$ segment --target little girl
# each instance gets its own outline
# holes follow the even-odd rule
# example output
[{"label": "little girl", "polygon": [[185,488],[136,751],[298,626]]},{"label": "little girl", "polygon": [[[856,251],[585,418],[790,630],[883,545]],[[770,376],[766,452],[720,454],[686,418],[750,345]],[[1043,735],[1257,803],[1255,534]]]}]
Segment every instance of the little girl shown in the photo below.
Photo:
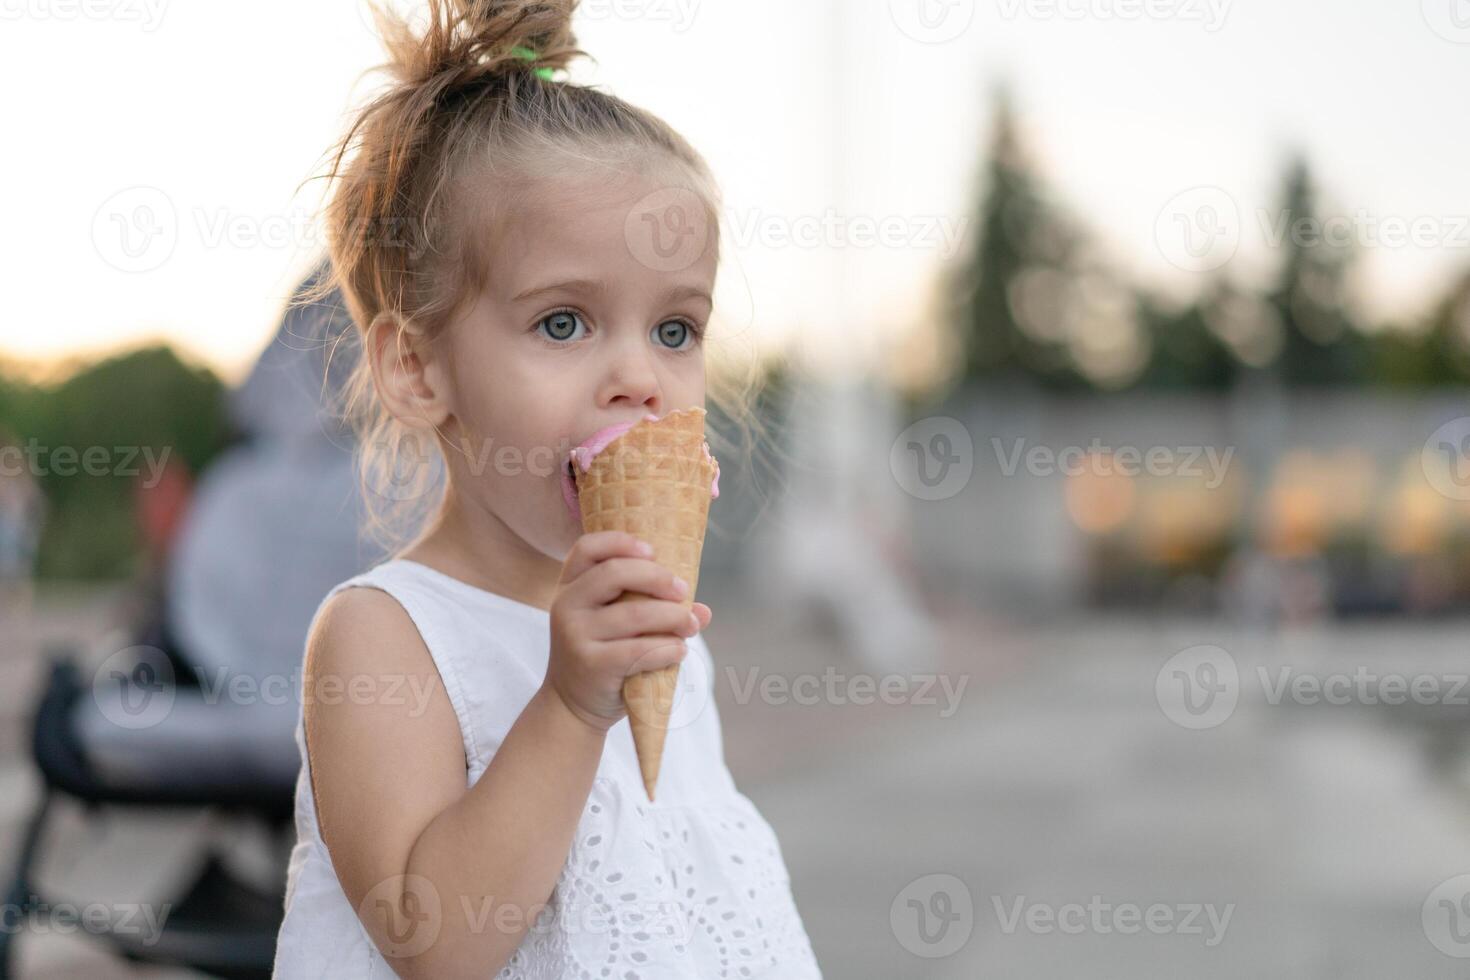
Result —
[{"label": "little girl", "polygon": [[[659,118],[558,74],[579,51],[570,26],[574,0],[429,0],[424,30],[380,12],[393,77],[335,147],[327,218],[334,277],[360,332],[363,354],[348,393],[376,528],[409,527],[417,536],[385,562],[333,588],[319,606],[306,642],[296,826],[275,975],[280,978],[486,977],[645,980],[820,977],[773,830],[733,782],[724,762],[710,654],[700,634],[712,613],[660,564],[632,534],[585,533],[561,494],[566,452],[606,426],[705,404],[704,338],[718,263],[718,195],[703,159]],[[692,718],[674,718],[653,803],[643,785],[620,691],[624,676],[678,662],[701,684]],[[624,590],[643,594],[640,602],[613,602]]]}]

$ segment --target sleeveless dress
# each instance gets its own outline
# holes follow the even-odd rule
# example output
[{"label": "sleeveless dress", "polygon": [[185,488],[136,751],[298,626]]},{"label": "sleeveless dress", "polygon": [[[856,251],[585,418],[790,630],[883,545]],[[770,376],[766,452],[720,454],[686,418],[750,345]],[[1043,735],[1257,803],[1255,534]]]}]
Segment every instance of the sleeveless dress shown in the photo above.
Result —
[{"label": "sleeveless dress", "polygon": [[[820,979],[821,974],[794,902],[778,838],[751,801],[738,791],[725,764],[718,712],[713,694],[714,664],[701,634],[688,641],[654,803],[645,797],[627,717],[612,727],[567,858],[544,912],[530,927],[518,949],[495,977],[499,980],[561,980]],[[375,587],[394,597],[408,612],[432,656],[461,728],[469,788],[481,777],[509,729],[543,681],[551,647],[548,611],[492,593],[411,560],[397,557],[335,586],[322,601],[349,587]],[[290,857],[283,923],[278,937],[274,975],[279,980],[390,978],[397,975],[369,937],[336,876],[317,822],[300,704],[294,736],[303,761],[294,803],[297,840]],[[494,928],[493,910],[444,907],[442,915],[470,914]]]}]

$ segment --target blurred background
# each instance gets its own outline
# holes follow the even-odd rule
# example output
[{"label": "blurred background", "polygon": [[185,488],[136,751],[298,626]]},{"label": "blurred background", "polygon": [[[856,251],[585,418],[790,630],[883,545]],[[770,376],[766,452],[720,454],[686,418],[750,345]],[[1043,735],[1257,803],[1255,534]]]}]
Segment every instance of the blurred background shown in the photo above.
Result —
[{"label": "blurred background", "polygon": [[[710,371],[760,380],[755,406],[766,432],[751,463],[725,467],[700,581],[729,767],[776,829],[816,955],[828,977],[1460,977],[1470,945],[1470,200],[1462,93],[1470,88],[1470,5],[1461,0],[1333,5],[1294,0],[582,0],[577,34],[598,61],[572,73],[663,115],[706,155],[724,187],[723,254]],[[0,698],[5,970],[20,977],[265,976],[281,902],[296,759],[292,686],[309,617],[329,587],[383,557],[358,539],[351,438],[322,407],[354,357],[355,330],[332,301],[286,313],[289,296],[318,271],[321,156],[375,81],[362,72],[379,61],[366,4],[109,0],[92,5],[24,0],[0,8],[0,80],[18,97],[7,100],[10,309],[0,333],[0,648],[10,680]]]}]

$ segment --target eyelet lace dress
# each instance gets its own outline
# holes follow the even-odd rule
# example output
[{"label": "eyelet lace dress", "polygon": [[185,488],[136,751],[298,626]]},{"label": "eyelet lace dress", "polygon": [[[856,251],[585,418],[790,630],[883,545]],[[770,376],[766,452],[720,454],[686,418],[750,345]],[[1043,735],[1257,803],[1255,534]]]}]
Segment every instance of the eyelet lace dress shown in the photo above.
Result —
[{"label": "eyelet lace dress", "polygon": [[[821,974],[791,893],[790,881],[777,838],[751,800],[738,791],[724,761],[711,655],[701,635],[692,638],[681,671],[655,802],[646,800],[627,718],[609,730],[601,761],[563,868],[547,904],[507,963],[494,975],[497,980],[820,980]],[[380,588],[406,609],[428,647],[460,724],[468,766],[467,787],[479,780],[509,729],[544,679],[549,653],[549,612],[475,587],[410,559],[392,559],[336,586],[325,598],[352,586]],[[274,976],[279,980],[314,978],[392,978],[395,972],[368,935],[337,879],[318,826],[300,709],[294,734],[303,760],[295,806],[297,840],[290,857],[284,921],[278,938]],[[494,929],[494,906],[459,908],[445,904],[442,915],[468,915]]]}]

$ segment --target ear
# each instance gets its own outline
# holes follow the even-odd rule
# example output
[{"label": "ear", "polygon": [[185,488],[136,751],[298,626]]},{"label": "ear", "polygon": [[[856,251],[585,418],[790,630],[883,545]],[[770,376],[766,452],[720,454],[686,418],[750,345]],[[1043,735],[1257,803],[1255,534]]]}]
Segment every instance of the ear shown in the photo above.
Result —
[{"label": "ear", "polygon": [[368,330],[365,347],[380,397],[391,414],[409,426],[435,428],[441,426],[449,414],[444,374],[433,361],[427,337],[411,322],[389,311],[377,315]]}]

